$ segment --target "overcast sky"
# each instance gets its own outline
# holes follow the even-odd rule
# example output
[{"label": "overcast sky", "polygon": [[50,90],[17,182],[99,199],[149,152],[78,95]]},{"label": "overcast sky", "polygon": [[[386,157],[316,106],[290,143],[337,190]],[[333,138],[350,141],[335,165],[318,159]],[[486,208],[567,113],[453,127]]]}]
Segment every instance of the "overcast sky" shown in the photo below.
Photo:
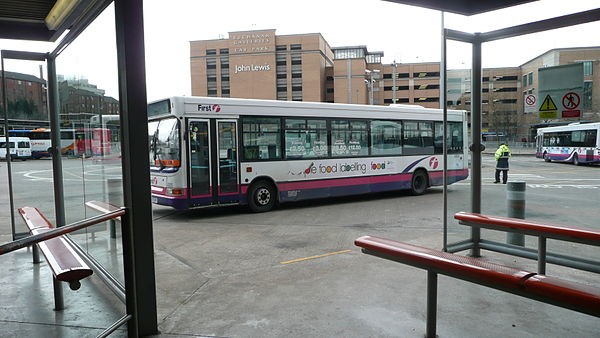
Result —
[{"label": "overcast sky", "polygon": [[[376,0],[314,0],[294,1],[272,0],[224,0],[212,2],[193,0],[145,0],[145,9],[147,88],[149,101],[175,95],[191,95],[190,78],[189,41],[210,39],[227,38],[228,32],[258,29],[275,29],[278,35],[290,34],[321,33],[331,46],[366,45],[370,51],[384,51],[383,63],[390,63],[394,60],[401,63],[435,61],[440,61],[440,48],[441,12]],[[107,95],[117,97],[116,54],[114,47],[114,22],[112,6],[71,46],[58,59],[58,73],[73,76],[83,76],[107,91]],[[552,48],[588,46],[600,46],[600,22],[483,44],[483,67],[518,66]],[[543,0],[533,3],[471,17],[449,14],[445,15],[445,27],[470,32],[483,32],[567,14],[598,7],[598,0],[581,0],[566,2],[562,0]],[[449,45],[449,68],[465,68],[470,62],[470,48],[465,44],[453,42]],[[44,52],[53,50],[53,44],[0,40],[0,49],[32,50]],[[5,70],[39,74],[37,64],[13,61],[8,61]]]}]

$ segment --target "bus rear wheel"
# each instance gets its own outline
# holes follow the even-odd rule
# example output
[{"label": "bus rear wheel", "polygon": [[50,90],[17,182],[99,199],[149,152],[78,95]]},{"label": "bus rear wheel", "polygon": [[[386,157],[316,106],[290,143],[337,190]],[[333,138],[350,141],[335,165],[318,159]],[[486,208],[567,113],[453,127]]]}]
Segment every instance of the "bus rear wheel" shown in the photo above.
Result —
[{"label": "bus rear wheel", "polygon": [[414,172],[411,182],[411,186],[410,189],[412,195],[421,195],[424,193],[428,186],[428,178],[426,172],[423,170],[418,170]]},{"label": "bus rear wheel", "polygon": [[269,182],[265,181],[260,181],[253,184],[249,190],[248,195],[249,206],[252,212],[266,212],[271,210],[275,204],[276,200],[276,190],[274,186]]}]

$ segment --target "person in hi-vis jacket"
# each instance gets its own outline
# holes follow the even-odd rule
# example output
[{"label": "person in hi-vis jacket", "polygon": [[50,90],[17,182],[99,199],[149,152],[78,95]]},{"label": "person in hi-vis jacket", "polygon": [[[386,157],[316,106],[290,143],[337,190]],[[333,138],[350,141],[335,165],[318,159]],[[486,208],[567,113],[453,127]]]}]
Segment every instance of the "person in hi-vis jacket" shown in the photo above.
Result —
[{"label": "person in hi-vis jacket", "polygon": [[509,147],[503,142],[496,151],[495,154],[495,158],[497,162],[496,167],[495,175],[495,179],[494,183],[500,183],[500,171],[503,175],[503,184],[507,183],[508,174],[509,166],[509,160],[511,157],[511,153]]}]

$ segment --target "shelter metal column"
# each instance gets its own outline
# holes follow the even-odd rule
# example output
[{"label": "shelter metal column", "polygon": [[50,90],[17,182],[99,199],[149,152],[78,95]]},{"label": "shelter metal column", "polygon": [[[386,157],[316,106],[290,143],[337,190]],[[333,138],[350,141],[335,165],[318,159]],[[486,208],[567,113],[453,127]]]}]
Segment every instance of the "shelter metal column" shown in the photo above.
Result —
[{"label": "shelter metal column", "polygon": [[132,337],[153,335],[158,334],[156,303],[156,294],[152,220],[152,212],[149,168],[148,163],[147,108],[143,16],[143,0],[115,0],[115,12],[120,111],[122,136],[121,138],[124,205],[127,209],[127,214],[122,219],[123,256],[126,292],[126,303],[127,313],[133,316],[128,323],[128,335]]},{"label": "shelter metal column", "polygon": [[[471,135],[472,139],[471,150],[471,170],[472,174],[471,183],[471,211],[477,213],[481,213],[481,165],[482,161],[481,154],[482,149],[481,138],[481,88],[482,84],[481,41],[479,38],[479,33],[476,33],[472,43],[472,69],[471,92]],[[471,256],[476,257],[480,257],[480,250],[479,245],[481,232],[480,228],[471,227],[471,239],[473,243],[473,247],[471,250]]]}]

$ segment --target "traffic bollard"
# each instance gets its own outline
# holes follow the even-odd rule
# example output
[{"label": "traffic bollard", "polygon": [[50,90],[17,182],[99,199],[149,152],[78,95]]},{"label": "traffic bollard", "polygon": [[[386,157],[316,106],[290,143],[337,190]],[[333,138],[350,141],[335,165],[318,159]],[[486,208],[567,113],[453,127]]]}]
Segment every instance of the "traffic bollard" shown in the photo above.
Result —
[{"label": "traffic bollard", "polygon": [[[522,181],[516,181],[512,182],[507,182],[507,201],[508,217],[518,218],[523,219],[525,218],[525,198],[526,182]],[[524,239],[524,235],[522,234],[507,232],[507,244],[511,244],[521,246],[525,246]]]}]

